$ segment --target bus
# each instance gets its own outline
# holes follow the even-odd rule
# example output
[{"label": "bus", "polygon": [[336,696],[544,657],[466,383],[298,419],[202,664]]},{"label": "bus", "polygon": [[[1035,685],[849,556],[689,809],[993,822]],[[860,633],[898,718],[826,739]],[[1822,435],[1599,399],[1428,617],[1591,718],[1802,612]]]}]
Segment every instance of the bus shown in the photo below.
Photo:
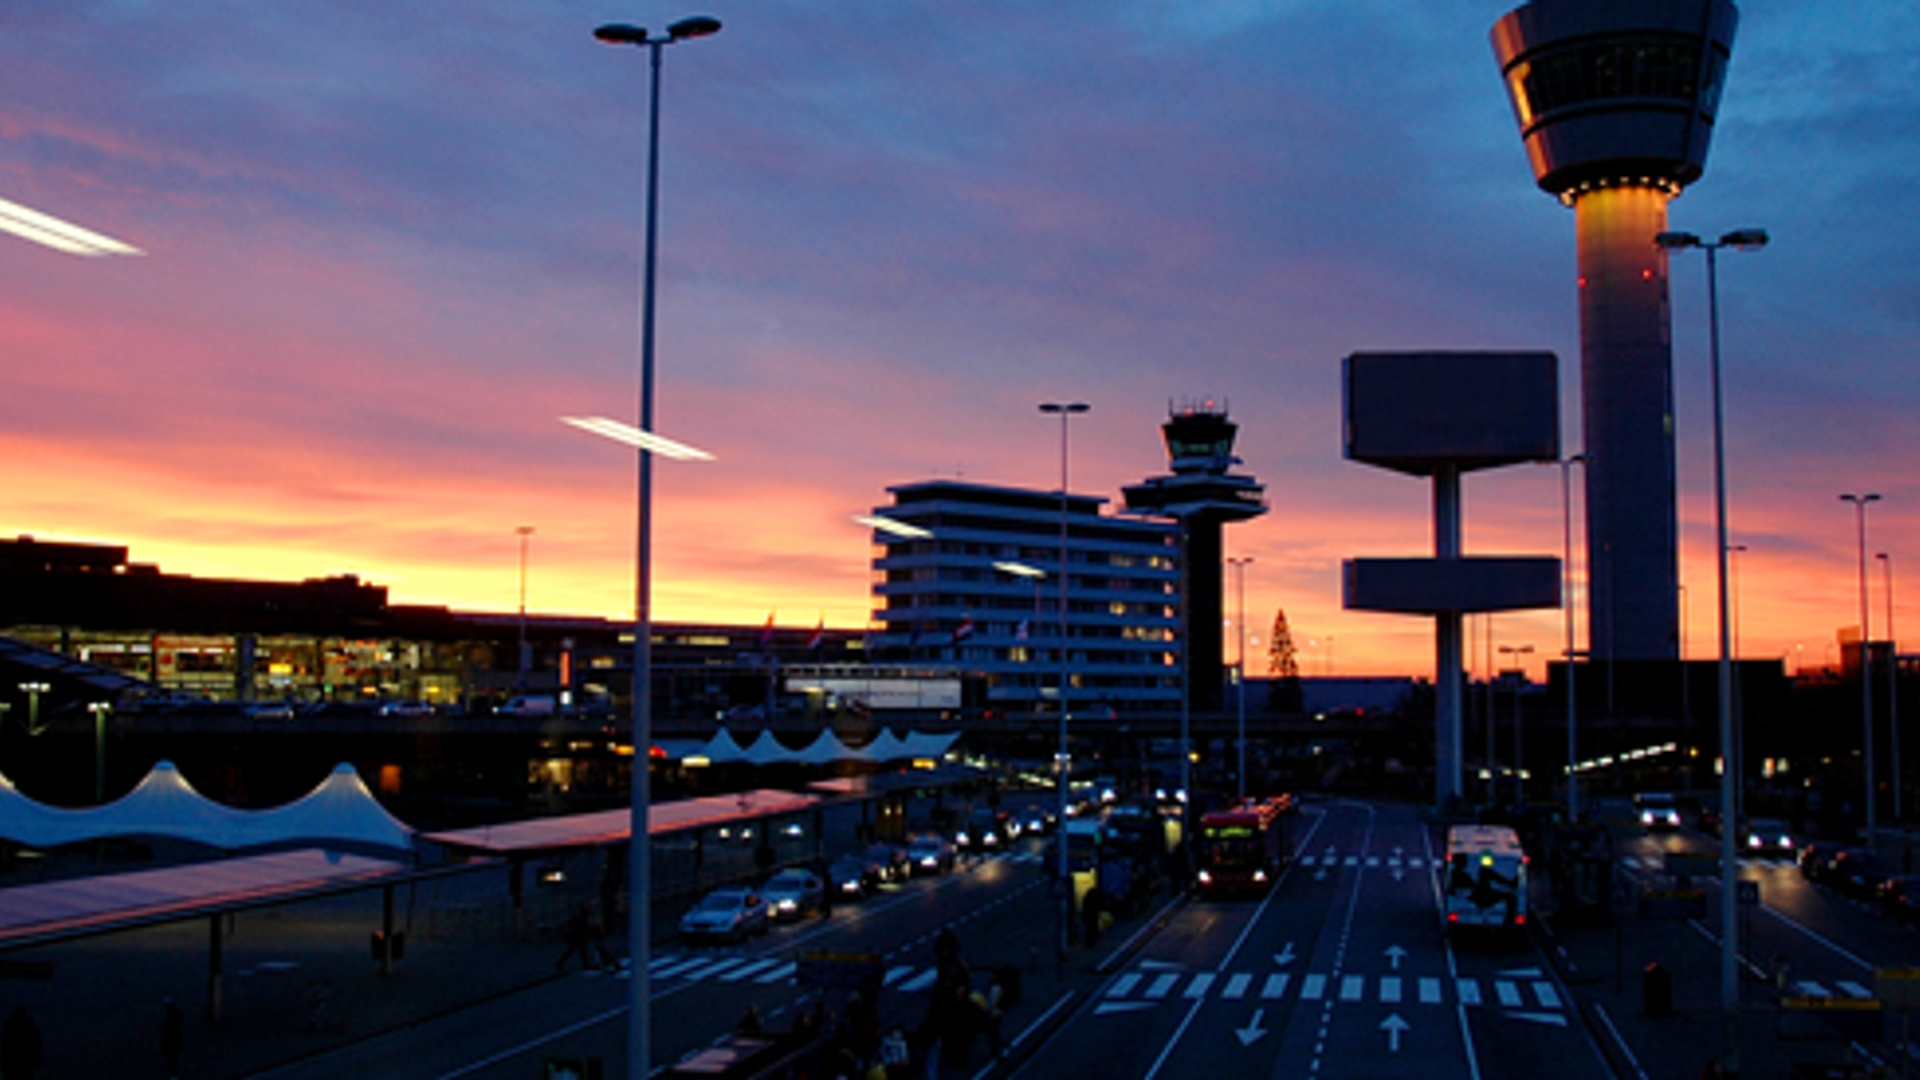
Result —
[{"label": "bus", "polygon": [[1527,878],[1528,858],[1514,829],[1504,826],[1473,825],[1451,827],[1448,832],[1446,865],[1441,869],[1446,925],[1449,932],[1468,930],[1508,931],[1525,927],[1527,916]]},{"label": "bus", "polygon": [[1208,812],[1202,817],[1199,827],[1197,886],[1202,895],[1210,896],[1234,893],[1262,894],[1271,887],[1291,856],[1285,823],[1291,806],[1290,795],[1259,800],[1249,799],[1237,805]]}]

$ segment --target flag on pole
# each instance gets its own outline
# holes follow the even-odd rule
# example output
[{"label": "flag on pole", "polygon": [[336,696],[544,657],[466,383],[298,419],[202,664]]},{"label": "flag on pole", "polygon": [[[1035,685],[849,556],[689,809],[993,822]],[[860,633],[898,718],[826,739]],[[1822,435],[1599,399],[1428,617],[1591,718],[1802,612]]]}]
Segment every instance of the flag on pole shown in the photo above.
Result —
[{"label": "flag on pole", "polygon": [[1019,641],[1024,641],[1028,640],[1030,632],[1030,620],[1022,619],[1017,626],[1015,634],[1015,639]]},{"label": "flag on pole", "polygon": [[974,623],[971,614],[965,616],[952,633],[952,639],[955,644],[970,637],[974,632]]},{"label": "flag on pole", "polygon": [[820,622],[812,633],[807,643],[807,650],[818,650],[823,643],[824,635],[824,614],[822,614]]},{"label": "flag on pole", "polygon": [[771,648],[774,637],[774,625],[775,615],[771,611],[760,633],[759,646],[763,651]]}]

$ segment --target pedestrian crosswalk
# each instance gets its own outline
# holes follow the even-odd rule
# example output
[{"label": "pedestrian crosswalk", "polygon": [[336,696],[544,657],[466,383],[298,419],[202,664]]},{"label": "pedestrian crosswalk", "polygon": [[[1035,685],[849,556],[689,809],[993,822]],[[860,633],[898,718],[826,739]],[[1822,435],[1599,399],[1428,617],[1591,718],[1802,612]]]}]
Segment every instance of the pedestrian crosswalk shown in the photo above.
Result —
[{"label": "pedestrian crosswalk", "polygon": [[1332,849],[1323,852],[1299,855],[1295,861],[1304,868],[1322,867],[1330,869],[1351,868],[1421,870],[1427,863],[1422,856],[1413,856],[1340,853]]}]

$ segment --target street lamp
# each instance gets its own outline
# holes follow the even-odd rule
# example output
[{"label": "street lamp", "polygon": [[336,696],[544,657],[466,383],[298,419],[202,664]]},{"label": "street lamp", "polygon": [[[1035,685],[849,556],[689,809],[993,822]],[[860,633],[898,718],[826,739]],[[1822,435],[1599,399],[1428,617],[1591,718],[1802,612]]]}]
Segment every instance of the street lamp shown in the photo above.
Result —
[{"label": "street lamp", "polygon": [[1869,846],[1874,845],[1877,828],[1876,805],[1876,786],[1877,772],[1875,768],[1872,705],[1870,618],[1866,547],[1866,508],[1869,503],[1881,500],[1881,496],[1875,493],[1849,494],[1839,495],[1840,500],[1852,503],[1856,511],[1858,546],[1858,565],[1863,742],[1863,756],[1865,783],[1866,841]]},{"label": "street lamp", "polygon": [[95,771],[95,805],[104,804],[105,742],[105,730],[107,714],[113,709],[110,702],[91,702],[85,708],[94,715],[96,752]]},{"label": "street lamp", "polygon": [[18,684],[19,689],[28,695],[28,707],[27,734],[35,736],[43,733],[38,721],[39,696],[51,690],[50,684],[39,681],[29,681]]},{"label": "street lamp", "polygon": [[1576,649],[1573,591],[1573,554],[1570,473],[1574,464],[1586,465],[1585,454],[1574,454],[1558,460],[1562,484],[1563,520],[1563,605],[1565,652],[1567,768],[1566,774],[1567,814],[1568,821],[1577,821],[1579,817],[1577,778],[1577,698],[1575,684]]},{"label": "street lamp", "polygon": [[1889,642],[1889,701],[1888,705],[1893,775],[1893,815],[1896,822],[1903,820],[1902,782],[1902,761],[1899,734],[1897,699],[1898,652],[1894,632],[1894,604],[1892,559],[1889,553],[1876,553],[1875,558],[1882,561],[1884,570],[1884,589],[1886,596],[1886,631]]},{"label": "street lamp", "polygon": [[1243,802],[1247,797],[1246,675],[1245,590],[1245,569],[1255,559],[1251,556],[1241,557],[1229,557],[1226,561],[1236,574],[1236,605],[1238,609],[1235,622],[1238,640],[1236,671],[1238,688],[1237,711],[1237,754],[1238,795]]},{"label": "street lamp", "polygon": [[1752,227],[1726,233],[1716,241],[1706,241],[1692,233],[1670,231],[1657,234],[1653,242],[1665,252],[1698,247],[1706,252],[1709,301],[1710,377],[1713,406],[1713,445],[1719,621],[1718,706],[1723,824],[1720,859],[1720,920],[1721,952],[1720,981],[1724,1060],[1728,1072],[1738,1073],[1738,1012],[1739,974],[1737,964],[1737,867],[1732,840],[1738,823],[1724,819],[1735,808],[1734,727],[1732,712],[1727,505],[1725,476],[1724,421],[1717,294],[1717,253],[1721,247],[1755,251],[1768,243],[1766,231]]},{"label": "street lamp", "polygon": [[527,672],[529,663],[526,616],[527,560],[529,539],[536,529],[530,525],[520,525],[515,530],[519,540],[519,591],[518,614],[518,673],[517,690],[524,694],[527,683]]},{"label": "street lamp", "polygon": [[[1736,676],[1732,686],[1734,717],[1734,751],[1732,767],[1735,771],[1735,789],[1736,803],[1732,814],[1723,816],[1736,823],[1744,820],[1745,802],[1745,751],[1744,711],[1741,693],[1741,682]],[[1749,550],[1746,544],[1729,544],[1728,549],[1731,622],[1731,650],[1736,669],[1741,654],[1740,635],[1741,626],[1740,601],[1739,555]]]},{"label": "street lamp", "polygon": [[1067,853],[1066,835],[1070,765],[1068,738],[1069,657],[1068,652],[1068,505],[1069,422],[1072,416],[1087,413],[1091,406],[1083,402],[1043,402],[1038,407],[1043,414],[1059,415],[1061,425],[1061,473],[1058,588],[1058,727],[1056,765],[1056,785],[1058,801],[1056,838],[1058,887],[1062,896],[1057,915],[1059,923],[1056,945],[1057,970],[1063,966],[1067,951],[1067,939],[1072,896]]},{"label": "street lamp", "polygon": [[1525,806],[1524,789],[1524,750],[1521,702],[1521,688],[1525,681],[1525,674],[1521,657],[1532,653],[1534,649],[1531,644],[1516,646],[1499,646],[1500,653],[1511,657],[1517,677],[1514,684],[1514,742],[1515,746],[1514,779],[1515,803],[1519,806]]},{"label": "street lamp", "polygon": [[[638,469],[634,651],[633,658],[631,799],[629,865],[630,978],[627,999],[627,1074],[630,1080],[644,1080],[651,1071],[649,952],[650,948],[650,830],[649,826],[651,721],[650,637],[652,448],[643,444],[638,447]],[[593,31],[595,38],[607,44],[643,46],[649,50],[650,80],[640,338],[641,362],[639,433],[650,436],[654,426],[654,370],[661,57],[665,44],[718,33],[722,23],[708,16],[692,16],[670,24],[664,36],[652,37],[643,28],[625,24],[604,24]]]}]

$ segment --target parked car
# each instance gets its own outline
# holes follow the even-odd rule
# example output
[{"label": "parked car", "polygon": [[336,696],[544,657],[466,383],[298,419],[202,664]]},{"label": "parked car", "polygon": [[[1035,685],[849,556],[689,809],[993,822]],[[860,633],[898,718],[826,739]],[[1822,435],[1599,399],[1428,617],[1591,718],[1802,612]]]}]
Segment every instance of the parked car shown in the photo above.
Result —
[{"label": "parked car", "polygon": [[386,717],[420,717],[433,715],[434,707],[427,702],[396,700],[382,703],[378,709],[378,715]]},{"label": "parked car", "polygon": [[728,887],[713,891],[683,917],[679,925],[680,936],[690,940],[709,940],[740,941],[753,934],[764,934],[770,928],[767,904],[755,890],[742,887]]},{"label": "parked car", "polygon": [[880,866],[862,854],[848,853],[836,858],[828,870],[828,886],[835,898],[846,899],[860,898],[877,890],[884,880]]},{"label": "parked car", "polygon": [[1785,823],[1776,819],[1758,818],[1750,822],[1744,832],[1742,843],[1745,851],[1752,855],[1762,855],[1772,857],[1784,857],[1794,853],[1794,839],[1790,830]]},{"label": "parked car", "polygon": [[804,869],[792,868],[778,872],[763,885],[760,891],[771,919],[780,921],[800,919],[824,909],[824,885],[820,878],[812,872]]},{"label": "parked car", "polygon": [[1883,911],[1890,917],[1910,925],[1920,924],[1920,875],[1897,875],[1888,878],[1881,885],[1879,896]]},{"label": "parked car", "polygon": [[906,849],[912,875],[944,873],[952,870],[955,857],[953,846],[943,837],[928,835],[912,838]]},{"label": "parked car", "polygon": [[1883,881],[1894,875],[1894,869],[1874,850],[1867,848],[1847,848],[1836,854],[1829,868],[1830,882],[1841,892],[1860,899],[1873,899]]},{"label": "parked car", "polygon": [[888,842],[878,842],[869,846],[864,853],[865,857],[876,864],[880,868],[883,881],[890,882],[902,881],[910,877],[910,863],[906,850],[899,845]]},{"label": "parked car", "polygon": [[1640,824],[1649,830],[1660,831],[1670,831],[1679,829],[1682,823],[1680,810],[1672,793],[1647,792],[1637,796],[1635,800]]}]

